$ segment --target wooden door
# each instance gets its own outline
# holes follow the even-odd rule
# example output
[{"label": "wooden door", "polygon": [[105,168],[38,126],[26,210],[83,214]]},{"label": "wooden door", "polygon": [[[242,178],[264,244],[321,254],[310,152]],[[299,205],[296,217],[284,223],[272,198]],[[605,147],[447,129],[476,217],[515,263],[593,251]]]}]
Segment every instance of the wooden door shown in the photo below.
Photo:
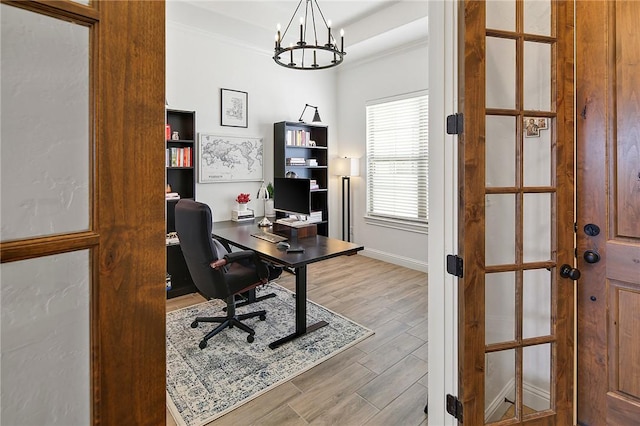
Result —
[{"label": "wooden door", "polygon": [[577,247],[578,263],[582,276],[578,283],[577,300],[577,401],[578,425],[637,425],[640,418],[640,122],[638,118],[640,114],[640,75],[637,68],[640,60],[640,3],[633,1],[578,2],[576,8],[577,186]]},{"label": "wooden door", "polygon": [[[13,405],[3,399],[3,419],[13,423],[58,424],[160,425],[165,423],[165,291],[164,148],[165,22],[164,2],[154,1],[3,1],[3,11],[25,17],[24,22],[37,22],[39,32],[26,25],[12,28],[15,42],[50,43],[63,53],[73,49],[80,69],[63,67],[68,64],[42,54],[38,67],[12,70],[15,87],[11,96],[3,97],[3,157],[10,149],[44,157],[37,169],[32,167],[32,160],[19,155],[3,164],[3,184],[32,186],[13,190],[14,198],[3,193],[3,234],[0,250],[3,271],[29,271],[46,264],[37,278],[47,281],[47,272],[70,254],[82,262],[66,262],[67,270],[49,278],[59,287],[42,306],[30,306],[28,297],[30,282],[16,274],[13,284],[3,275],[3,285],[13,285],[16,303],[8,308],[30,313],[24,316],[25,323],[11,329],[16,321],[3,322],[3,386],[10,371],[20,389],[14,387],[6,396],[17,395],[20,401]],[[88,324],[81,328],[85,335],[71,337],[86,342],[84,347],[65,352],[65,342],[56,339],[78,324]],[[10,339],[16,351],[31,348],[32,359],[18,359],[13,366],[5,355],[5,329],[13,332]],[[78,121],[63,127],[32,110],[61,113],[77,112]],[[74,321],[59,322],[58,308],[76,309],[74,298],[82,292],[87,298],[77,297],[81,309]],[[43,351],[39,351],[42,339],[19,340],[38,328],[50,329]],[[81,372],[73,383],[80,389],[70,389],[63,372],[75,370],[74,359]],[[47,362],[52,364],[42,376],[30,380],[30,367]],[[78,393],[82,402],[73,401],[66,407],[56,403],[59,395]],[[37,63],[39,56],[29,49],[13,49],[16,58],[30,57]],[[78,183],[64,174],[64,167],[81,169],[82,180]],[[45,195],[24,202],[15,202],[27,189]],[[69,36],[80,28],[82,42],[79,48],[69,43]],[[5,129],[22,119],[25,125],[7,137]],[[17,181],[16,176],[29,166],[32,180]],[[7,122],[4,118],[19,107],[25,113]],[[75,144],[66,157],[54,154],[64,151],[72,138]],[[48,168],[63,171],[59,180]],[[79,221],[67,221],[70,214],[80,217]],[[55,218],[45,215],[48,210],[56,210]],[[30,395],[26,398],[19,398],[23,389]],[[5,179],[10,168],[17,173]],[[85,76],[77,83],[79,72]],[[17,226],[8,226],[11,218]]]},{"label": "wooden door", "polygon": [[459,397],[462,407],[464,424],[571,424],[573,412],[573,280],[562,277],[560,271],[574,272],[573,129],[573,2],[481,1],[464,1],[461,12],[460,98],[464,115],[464,130],[460,138],[460,177],[459,254],[464,262],[463,276],[459,280]]}]

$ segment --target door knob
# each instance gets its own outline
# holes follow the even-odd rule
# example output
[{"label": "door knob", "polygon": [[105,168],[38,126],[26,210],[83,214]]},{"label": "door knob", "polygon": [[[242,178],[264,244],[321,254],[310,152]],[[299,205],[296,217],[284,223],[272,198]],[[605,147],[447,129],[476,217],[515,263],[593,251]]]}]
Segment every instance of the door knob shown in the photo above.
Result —
[{"label": "door knob", "polygon": [[586,250],[583,256],[586,262],[591,264],[599,262],[601,258],[598,252],[593,250]]},{"label": "door knob", "polygon": [[560,273],[561,277],[566,278],[568,278],[575,281],[579,279],[581,275],[579,270],[575,268],[574,268],[567,264],[563,264],[560,268]]}]

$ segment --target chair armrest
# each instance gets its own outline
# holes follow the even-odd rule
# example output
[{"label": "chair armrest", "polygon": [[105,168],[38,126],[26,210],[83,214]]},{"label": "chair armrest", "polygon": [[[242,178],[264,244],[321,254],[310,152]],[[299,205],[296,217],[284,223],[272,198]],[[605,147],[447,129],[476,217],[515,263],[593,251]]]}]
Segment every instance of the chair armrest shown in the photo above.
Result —
[{"label": "chair armrest", "polygon": [[244,250],[242,251],[234,252],[225,254],[225,255],[222,259],[218,259],[210,263],[210,266],[215,269],[219,269],[231,263],[235,262],[239,260],[251,258],[254,254],[254,252],[249,250]]},{"label": "chair armrest", "polygon": [[266,265],[254,251],[250,250],[243,250],[225,254],[224,258],[211,262],[210,266],[215,269],[221,268],[231,263],[245,259],[251,259],[256,268],[256,272],[260,280],[264,283],[268,282],[269,272]]},{"label": "chair armrest", "polygon": [[243,250],[241,251],[237,251],[228,253],[224,255],[224,259],[228,262],[226,263],[232,263],[238,261],[238,260],[247,259],[251,258],[255,256],[255,252],[251,250]]}]

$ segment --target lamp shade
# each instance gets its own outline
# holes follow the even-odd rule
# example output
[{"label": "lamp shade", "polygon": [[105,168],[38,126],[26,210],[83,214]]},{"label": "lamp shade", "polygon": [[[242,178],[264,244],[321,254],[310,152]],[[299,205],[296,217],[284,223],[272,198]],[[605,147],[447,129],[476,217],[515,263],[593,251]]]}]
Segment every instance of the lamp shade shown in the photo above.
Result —
[{"label": "lamp shade", "polygon": [[339,176],[351,176],[349,177],[359,176],[359,158],[340,157],[335,160],[335,174]]},{"label": "lamp shade", "polygon": [[261,200],[266,200],[270,199],[269,192],[266,185],[263,182],[257,193],[257,198]]}]

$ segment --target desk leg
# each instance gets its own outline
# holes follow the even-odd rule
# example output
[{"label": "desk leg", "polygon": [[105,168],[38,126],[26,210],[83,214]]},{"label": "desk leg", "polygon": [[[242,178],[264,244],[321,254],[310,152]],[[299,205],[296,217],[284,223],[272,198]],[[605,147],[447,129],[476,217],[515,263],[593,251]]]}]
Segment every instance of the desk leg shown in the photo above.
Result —
[{"label": "desk leg", "polygon": [[295,321],[296,329],[295,333],[291,334],[269,344],[270,349],[274,349],[307,333],[311,332],[329,324],[325,321],[321,321],[309,326],[306,325],[307,308],[307,268],[305,264],[304,266],[298,267],[295,272],[296,276],[296,316]]}]

